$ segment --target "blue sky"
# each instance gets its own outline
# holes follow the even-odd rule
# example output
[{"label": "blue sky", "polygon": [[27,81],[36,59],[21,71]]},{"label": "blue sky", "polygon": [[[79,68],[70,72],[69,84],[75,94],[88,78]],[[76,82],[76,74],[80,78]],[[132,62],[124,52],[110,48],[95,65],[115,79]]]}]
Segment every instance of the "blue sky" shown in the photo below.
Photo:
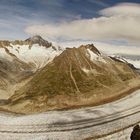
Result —
[{"label": "blue sky", "polygon": [[[62,26],[58,24],[65,22],[67,23],[80,20],[89,20],[95,18],[99,19],[102,15],[100,11],[121,3],[132,3],[139,4],[140,2],[140,1],[136,0],[85,0],[0,0],[0,39],[24,39],[28,37],[30,35],[39,33],[41,32],[34,32],[28,31],[25,29],[33,25],[39,26],[39,27],[43,25],[43,27],[47,25]],[[61,37],[57,37],[57,39],[62,37],[60,36]]]}]

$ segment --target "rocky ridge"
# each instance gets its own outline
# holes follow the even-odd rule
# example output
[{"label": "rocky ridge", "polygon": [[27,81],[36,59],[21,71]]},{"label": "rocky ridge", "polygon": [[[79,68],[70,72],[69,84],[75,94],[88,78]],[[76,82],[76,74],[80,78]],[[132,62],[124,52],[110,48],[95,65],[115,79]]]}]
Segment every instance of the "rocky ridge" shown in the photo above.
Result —
[{"label": "rocky ridge", "polygon": [[65,109],[89,105],[94,105],[98,102],[103,103],[107,99],[111,97],[118,96],[122,90],[129,86],[129,80],[136,79],[139,74],[126,63],[122,61],[112,58],[102,54],[92,43],[87,45],[82,45],[78,48],[66,48],[61,54],[56,57],[42,69],[36,73],[32,79],[26,84],[18,90],[16,91],[14,95],[9,98],[10,103],[9,108],[13,110],[21,110],[25,113],[30,112],[39,112],[58,109]]}]

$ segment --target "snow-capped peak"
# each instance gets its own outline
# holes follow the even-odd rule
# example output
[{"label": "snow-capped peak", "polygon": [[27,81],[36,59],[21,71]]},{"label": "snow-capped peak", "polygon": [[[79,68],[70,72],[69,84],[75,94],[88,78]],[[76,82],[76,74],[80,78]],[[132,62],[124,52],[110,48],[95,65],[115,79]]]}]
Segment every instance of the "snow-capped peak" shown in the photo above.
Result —
[{"label": "snow-capped peak", "polygon": [[15,59],[22,62],[29,64],[31,64],[35,66],[35,69],[38,69],[43,67],[48,63],[53,60],[54,57],[59,55],[63,50],[56,46],[55,48],[52,44],[53,43],[48,42],[48,41],[43,39],[42,37],[37,35],[29,38],[24,41],[20,40],[12,41],[7,41],[9,43],[5,43],[6,41],[0,41],[1,46],[0,49],[0,59],[4,59],[10,61],[15,61]]},{"label": "snow-capped peak", "polygon": [[40,46],[44,46],[48,48],[48,47],[52,46],[52,43],[49,42],[41,37],[42,36],[37,35],[32,37],[31,37],[25,40],[25,42],[27,42],[31,44],[31,45],[34,44],[39,44]]}]

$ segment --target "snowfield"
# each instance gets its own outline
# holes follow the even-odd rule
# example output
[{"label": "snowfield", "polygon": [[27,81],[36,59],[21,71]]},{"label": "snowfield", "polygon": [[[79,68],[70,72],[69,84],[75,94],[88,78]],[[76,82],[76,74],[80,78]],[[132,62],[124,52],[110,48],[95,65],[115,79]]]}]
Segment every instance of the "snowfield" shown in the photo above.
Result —
[{"label": "snowfield", "polygon": [[[17,59],[26,63],[31,63],[35,64],[36,68],[38,69],[44,67],[47,63],[51,62],[54,58],[55,57],[59,55],[61,52],[62,54],[62,50],[58,50],[60,49],[57,47],[55,49],[52,47],[47,48],[43,46],[40,46],[37,44],[32,45],[32,47],[29,47],[29,45],[16,45],[10,44],[12,45],[5,47],[8,49],[9,53],[10,53],[15,56],[16,56]],[[8,55],[4,48],[0,48],[0,58],[8,59],[10,62],[13,58],[9,54]]]}]

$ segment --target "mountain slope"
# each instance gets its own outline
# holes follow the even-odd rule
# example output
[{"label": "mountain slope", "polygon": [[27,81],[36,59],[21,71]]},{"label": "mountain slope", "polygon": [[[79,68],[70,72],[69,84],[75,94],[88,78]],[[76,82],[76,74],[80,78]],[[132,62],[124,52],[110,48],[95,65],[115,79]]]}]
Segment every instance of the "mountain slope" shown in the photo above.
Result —
[{"label": "mountain slope", "polygon": [[18,90],[16,92],[9,100],[11,102],[8,108],[12,110],[23,111],[21,112],[27,113],[44,111],[56,109],[60,109],[69,108],[94,104],[102,103],[112,97],[120,95],[120,91],[129,87],[129,80],[135,79],[138,75],[128,64],[120,61],[117,61],[100,53],[96,47],[92,44],[89,45],[81,46],[78,48],[68,48],[62,52],[59,56],[56,57],[41,70],[37,72],[31,80],[24,86]]},{"label": "mountain slope", "polygon": [[47,63],[51,62],[55,56],[59,55],[62,51],[57,47],[55,47],[50,43],[39,36],[34,36],[30,38],[25,40],[26,41],[15,40],[17,41],[0,41],[0,99],[4,99],[7,98],[14,93],[17,88],[20,84],[20,87],[26,83],[36,72],[37,71],[44,67]]},{"label": "mountain slope", "polygon": [[53,43],[50,43],[39,36],[34,36],[30,38],[29,38],[24,41],[20,40],[12,41],[0,41],[0,57],[4,58],[5,59],[12,60],[14,59],[25,62],[26,63],[34,65],[35,69],[40,68],[44,66],[50,61],[56,56],[56,55],[61,54],[59,53],[63,51],[59,49],[61,48],[55,47],[51,44]]}]

